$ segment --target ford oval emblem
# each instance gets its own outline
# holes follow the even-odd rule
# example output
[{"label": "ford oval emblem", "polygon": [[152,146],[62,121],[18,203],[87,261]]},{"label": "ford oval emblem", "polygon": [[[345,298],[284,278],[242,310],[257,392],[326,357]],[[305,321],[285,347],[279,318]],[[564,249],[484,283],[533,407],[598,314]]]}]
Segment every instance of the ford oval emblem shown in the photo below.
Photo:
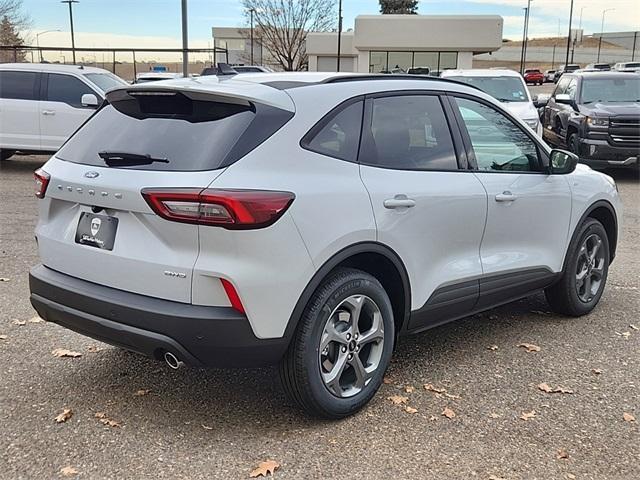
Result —
[{"label": "ford oval emblem", "polygon": [[95,171],[89,171],[84,174],[84,177],[92,179],[95,178],[99,176],[99,173]]}]

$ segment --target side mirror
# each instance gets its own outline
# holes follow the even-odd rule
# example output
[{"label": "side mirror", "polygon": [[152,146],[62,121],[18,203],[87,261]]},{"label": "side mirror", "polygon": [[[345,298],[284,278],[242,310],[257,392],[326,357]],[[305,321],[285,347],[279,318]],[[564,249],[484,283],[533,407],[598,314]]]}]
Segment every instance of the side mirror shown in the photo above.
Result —
[{"label": "side mirror", "polygon": [[579,160],[579,157],[573,153],[564,150],[556,149],[552,149],[550,156],[550,169],[552,174],[567,174],[572,173],[575,169]]},{"label": "side mirror", "polygon": [[550,99],[550,94],[540,94],[535,97],[534,98],[533,102],[535,107],[538,108],[545,107],[548,103]]},{"label": "side mirror", "polygon": [[98,106],[98,98],[93,94],[83,94],[81,98],[81,103],[83,107],[97,108]]},{"label": "side mirror", "polygon": [[572,105],[573,102],[571,98],[568,94],[559,94],[555,96],[555,102],[561,104]]}]

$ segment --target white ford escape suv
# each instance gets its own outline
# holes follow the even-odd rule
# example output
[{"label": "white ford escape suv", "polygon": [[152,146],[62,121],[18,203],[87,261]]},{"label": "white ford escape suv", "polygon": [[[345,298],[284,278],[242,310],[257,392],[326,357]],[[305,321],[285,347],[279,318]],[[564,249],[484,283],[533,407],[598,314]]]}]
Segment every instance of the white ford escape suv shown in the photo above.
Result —
[{"label": "white ford escape suv", "polygon": [[350,415],[366,404],[380,386],[397,338],[544,290],[553,309],[567,315],[583,315],[594,309],[602,294],[619,235],[620,203],[614,180],[577,163],[575,155],[548,147],[493,98],[469,86],[436,78],[307,73],[203,77],[121,88],[108,93],[106,103],[36,174],[40,219],[35,231],[42,263],[30,273],[31,302],[43,318],[105,342],[168,361],[169,365],[228,366],[280,365],[281,380],[292,399],[311,414],[334,418]]}]

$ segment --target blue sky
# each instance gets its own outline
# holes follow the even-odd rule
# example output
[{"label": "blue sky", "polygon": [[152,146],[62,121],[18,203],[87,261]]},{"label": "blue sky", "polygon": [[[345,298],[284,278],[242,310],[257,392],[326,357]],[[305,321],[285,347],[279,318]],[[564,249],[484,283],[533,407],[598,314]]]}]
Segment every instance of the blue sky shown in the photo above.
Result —
[{"label": "blue sky", "polygon": [[[92,37],[92,43],[117,44],[115,37],[125,35],[180,38],[180,0],[82,0],[74,6],[75,31],[102,35]],[[422,0],[419,7],[419,14],[498,14],[505,18],[504,37],[517,38],[522,30],[522,7],[526,5],[526,0]],[[189,0],[189,39],[200,44],[210,39],[210,26],[242,26],[244,21],[240,0]],[[602,9],[616,7],[615,11],[607,12],[606,30],[636,30],[640,24],[640,3],[636,0],[575,0],[575,24],[583,6],[583,27],[587,33],[600,30]],[[531,36],[545,36],[557,34],[559,24],[562,32],[567,32],[569,0],[532,0]],[[32,33],[52,29],[60,29],[68,33],[68,7],[57,0],[23,0],[24,8],[33,20]],[[377,14],[379,9],[378,0],[344,0],[344,29],[352,27],[355,16],[361,14]],[[60,44],[65,35],[54,33],[40,38],[42,45]],[[135,40],[128,37],[129,44]]]}]

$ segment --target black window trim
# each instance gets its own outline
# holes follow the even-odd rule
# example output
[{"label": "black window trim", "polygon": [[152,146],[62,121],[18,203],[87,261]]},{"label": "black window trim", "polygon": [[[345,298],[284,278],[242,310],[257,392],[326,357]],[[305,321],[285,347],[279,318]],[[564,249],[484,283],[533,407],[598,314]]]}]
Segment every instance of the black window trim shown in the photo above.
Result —
[{"label": "black window trim", "polygon": [[54,103],[61,103],[69,106],[72,108],[83,110],[97,110],[97,107],[87,106],[78,106],[72,105],[66,102],[62,102],[50,100],[48,98],[49,79],[51,75],[59,75],[77,79],[91,90],[98,100],[98,108],[104,99],[104,95],[97,93],[95,88],[90,83],[79,77],[74,75],[70,75],[66,73],[52,72],[43,72],[42,86],[40,91],[41,95],[41,100]]},{"label": "black window trim", "polygon": [[[490,102],[482,98],[467,94],[455,92],[448,92],[447,95],[465,145],[466,152],[468,159],[470,172],[479,173],[541,175],[550,175],[549,164],[549,157],[540,141],[523,127],[519,123],[514,115],[504,109],[499,109]],[[538,155],[538,166],[540,170],[536,171],[515,171],[479,170],[470,137],[465,125],[458,107],[454,98],[461,98],[477,102],[495,110],[505,116],[531,140],[536,147]]]},{"label": "black window trim", "polygon": [[[361,127],[361,135],[358,153],[358,163],[368,167],[397,171],[430,172],[468,172],[468,162],[466,150],[458,131],[456,136],[457,125],[454,124],[451,108],[447,108],[447,102],[445,98],[446,92],[439,90],[412,90],[396,90],[372,93],[366,95],[365,103],[365,107],[363,111],[363,119]],[[381,165],[373,165],[359,161],[362,152],[366,134],[370,134],[370,129],[364,129],[365,124],[371,124],[373,111],[372,106],[372,99],[397,96],[418,96],[434,96],[438,98],[444,114],[448,127],[450,133],[457,165],[457,169],[429,169],[407,168],[397,168]],[[371,142],[372,139],[367,138],[365,142]]]},{"label": "black window trim", "polygon": [[[351,163],[358,163],[358,157],[361,146],[364,120],[365,104],[365,95],[359,95],[343,101],[329,111],[306,132],[299,142],[300,147],[308,151],[331,158]],[[309,145],[316,136],[328,123],[345,109],[358,102],[363,102],[362,115],[360,121],[360,130],[356,152],[356,157],[353,159],[347,159],[324,152],[320,152],[314,149]]]}]

